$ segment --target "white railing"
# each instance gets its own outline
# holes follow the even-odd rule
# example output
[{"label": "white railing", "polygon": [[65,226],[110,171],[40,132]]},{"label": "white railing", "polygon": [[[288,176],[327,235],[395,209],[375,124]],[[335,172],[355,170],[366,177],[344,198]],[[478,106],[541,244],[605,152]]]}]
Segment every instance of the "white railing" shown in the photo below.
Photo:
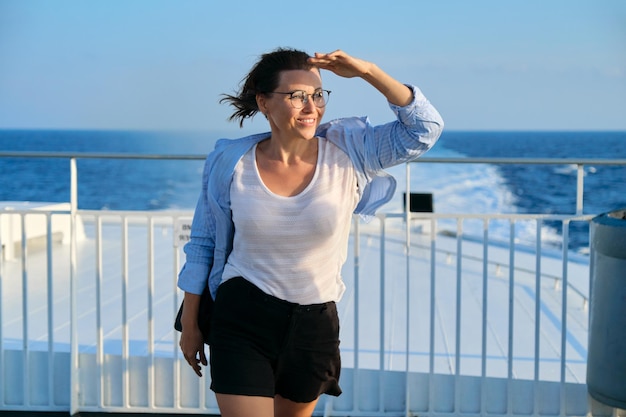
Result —
[{"label": "white railing", "polygon": [[[335,399],[323,397],[315,414],[342,416],[459,415],[616,415],[620,413],[587,398],[581,352],[586,350],[589,263],[573,263],[568,249],[570,222],[588,222],[592,216],[583,212],[584,165],[626,165],[626,161],[422,158],[427,163],[577,164],[578,170],[576,214],[490,214],[382,213],[369,225],[354,219],[349,259],[343,273],[349,289],[342,303],[343,395]],[[179,354],[177,335],[170,326],[180,300],[175,278],[183,260],[180,247],[175,247],[177,224],[190,218],[191,211],[99,211],[78,209],[76,158],[204,159],[198,156],[0,153],[0,157],[54,157],[70,159],[71,201],[65,210],[21,208],[0,211],[0,219],[18,219],[20,248],[13,261],[0,255],[0,410],[90,412],[219,413],[206,377],[198,380]],[[541,243],[542,223],[553,220],[563,223],[560,255],[547,254]],[[535,221],[537,234],[535,246],[523,251],[515,240],[516,224]],[[29,229],[34,219],[45,218],[44,250],[30,249]],[[489,234],[489,224],[497,221],[510,223],[510,241],[495,245]],[[69,218],[70,245],[55,244],[52,229]],[[467,222],[483,222],[483,234],[478,241],[468,240],[463,231]],[[457,222],[454,237],[436,234],[440,221]],[[7,225],[0,221],[0,247],[6,248]],[[413,233],[414,222],[423,222],[431,232]],[[467,323],[469,307],[476,308],[477,323]],[[557,321],[561,331],[555,336],[547,318]],[[571,281],[586,275],[587,288]],[[526,290],[530,298],[521,300]]]}]

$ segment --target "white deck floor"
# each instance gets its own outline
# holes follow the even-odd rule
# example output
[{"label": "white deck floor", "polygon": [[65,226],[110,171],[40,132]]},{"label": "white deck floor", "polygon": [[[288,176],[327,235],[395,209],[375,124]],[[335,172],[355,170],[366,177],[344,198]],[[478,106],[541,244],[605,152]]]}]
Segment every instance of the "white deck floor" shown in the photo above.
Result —
[{"label": "white deck floor", "polygon": [[[409,295],[406,291],[407,264],[402,241],[391,238],[386,242],[385,289],[386,330],[385,367],[395,370],[405,370],[407,298],[413,326],[410,330],[410,366],[412,370],[428,371],[430,298],[431,290],[430,242],[428,236],[412,235]],[[457,273],[456,238],[437,237],[435,296],[436,327],[435,334],[435,372],[454,373]],[[508,249],[489,247],[489,259],[501,266],[490,265],[487,274],[488,375],[506,377],[509,295]],[[379,240],[364,231],[361,239],[359,288],[361,314],[374,313],[360,324],[360,367],[379,368],[380,286]],[[480,375],[483,275],[482,262],[465,258],[461,267],[461,340],[462,374]],[[123,291],[121,238],[115,227],[105,227],[102,251],[102,319],[107,352],[120,351],[122,324],[121,316]],[[145,226],[130,226],[127,300],[132,354],[146,354],[148,270],[145,244],[147,240]],[[535,324],[534,315],[536,290],[534,272],[516,272],[514,287],[514,373],[516,378],[533,378],[532,370]],[[168,238],[156,241],[154,261],[154,334],[156,351],[168,355],[172,352],[173,332],[171,326],[175,303],[171,300],[177,272],[172,267],[172,247]],[[86,225],[87,238],[78,248],[78,302],[81,352],[94,351],[96,341],[96,264],[93,226]],[[27,266],[29,346],[34,350],[47,347],[46,251],[29,253]],[[18,260],[4,262],[2,291],[3,335],[5,348],[21,348],[23,324],[22,266]],[[558,353],[561,340],[561,287],[553,280],[544,277],[541,284],[541,361],[547,364],[559,361]],[[69,258],[69,245],[55,245],[53,266],[54,342],[60,351],[69,351],[69,263],[57,261]],[[584,382],[588,323],[582,298],[571,293],[567,317],[568,381]],[[343,272],[348,290],[340,304],[342,320],[342,351],[346,354],[347,366],[354,357],[354,285],[353,259],[350,255]],[[569,281],[586,295],[589,275],[588,265],[571,262],[569,266]],[[561,260],[542,257],[541,270],[546,274],[561,275]],[[537,259],[534,254],[516,252],[516,265],[533,270]],[[464,241],[463,255],[482,258],[482,244]],[[547,369],[542,378],[558,380],[558,376]],[[162,228],[163,233],[172,233],[170,228]]]}]

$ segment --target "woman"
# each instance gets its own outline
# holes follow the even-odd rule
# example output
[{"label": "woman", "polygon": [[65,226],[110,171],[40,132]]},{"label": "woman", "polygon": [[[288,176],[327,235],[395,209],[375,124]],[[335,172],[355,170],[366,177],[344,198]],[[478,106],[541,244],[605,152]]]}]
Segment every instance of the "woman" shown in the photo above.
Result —
[{"label": "woman", "polygon": [[[370,216],[393,196],[395,182],[383,169],[416,158],[430,148],[440,135],[443,125],[441,118],[417,87],[401,84],[372,63],[351,56],[340,50],[327,54],[317,53],[313,56],[293,49],[279,49],[263,55],[247,76],[238,95],[222,99],[237,109],[230,118],[240,123],[260,112],[268,120],[270,132],[233,140],[221,140],[207,159],[203,175],[203,188],[193,219],[190,243],[185,246],[186,262],[179,276],[178,286],[185,292],[180,347],[190,366],[201,377],[201,365],[207,365],[202,336],[196,322],[200,295],[207,284],[215,301],[210,339],[211,389],[215,392],[222,417],[311,416],[320,394],[340,395],[339,326],[335,304],[341,297],[345,288],[340,275],[346,255],[352,213]],[[398,118],[395,122],[373,127],[366,118],[345,118],[320,125],[330,93],[323,89],[320,68],[345,78],[360,77],[381,92]]]}]

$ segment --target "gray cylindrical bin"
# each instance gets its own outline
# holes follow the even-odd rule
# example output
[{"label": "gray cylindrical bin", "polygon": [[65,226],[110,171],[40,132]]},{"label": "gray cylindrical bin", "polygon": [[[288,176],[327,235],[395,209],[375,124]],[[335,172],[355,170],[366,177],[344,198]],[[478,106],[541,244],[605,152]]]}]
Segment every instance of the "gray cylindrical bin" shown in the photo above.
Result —
[{"label": "gray cylindrical bin", "polygon": [[626,409],[626,209],[621,209],[595,217],[591,223],[591,245],[593,252],[591,279],[589,344],[587,366],[587,385],[589,394],[601,403],[617,408]]}]

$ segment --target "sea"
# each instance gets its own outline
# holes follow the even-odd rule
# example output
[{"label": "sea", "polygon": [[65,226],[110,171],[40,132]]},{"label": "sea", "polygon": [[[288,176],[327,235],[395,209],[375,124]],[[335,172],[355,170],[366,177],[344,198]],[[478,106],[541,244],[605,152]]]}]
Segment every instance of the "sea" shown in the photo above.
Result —
[{"label": "sea", "polygon": [[[438,213],[495,213],[572,214],[576,212],[576,194],[577,168],[575,164],[553,165],[507,165],[411,163],[410,191],[433,193],[434,211]],[[78,205],[80,209],[117,210],[193,210],[198,199],[203,160],[119,160],[78,158]],[[425,156],[432,157],[476,157],[626,159],[626,132],[600,131],[514,131],[508,132],[482,131],[444,131],[438,142]],[[212,150],[216,139],[224,137],[237,137],[233,133],[207,132],[170,132],[94,130],[0,130],[0,151],[73,152],[117,154],[206,155]],[[0,201],[68,202],[70,197],[70,175],[68,158],[51,158],[0,157]],[[626,207],[626,166],[592,165],[584,166],[584,214],[600,214]],[[585,255],[589,245],[589,227],[587,222],[573,222],[569,227],[569,249]],[[406,167],[399,166],[388,169],[398,180],[397,196],[381,210],[389,212],[402,211],[403,192],[406,188]],[[557,249],[561,244],[562,226],[560,222],[545,221],[541,229],[542,243]],[[531,243],[536,237],[536,225],[529,223],[516,226],[516,241]],[[492,222],[489,232],[490,239],[508,242],[509,222]],[[483,236],[482,224],[468,222],[463,236]],[[441,220],[437,230],[454,233],[456,222]]]}]

